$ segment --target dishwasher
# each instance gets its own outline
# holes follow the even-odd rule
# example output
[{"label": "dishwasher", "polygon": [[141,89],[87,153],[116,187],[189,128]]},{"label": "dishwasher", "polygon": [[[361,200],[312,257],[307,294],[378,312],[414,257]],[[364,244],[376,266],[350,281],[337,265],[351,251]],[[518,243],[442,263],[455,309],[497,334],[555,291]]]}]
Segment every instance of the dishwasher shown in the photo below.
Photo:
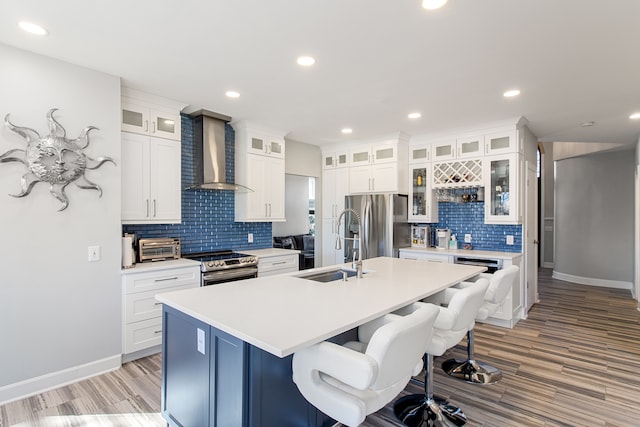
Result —
[{"label": "dishwasher", "polygon": [[503,259],[479,258],[463,256],[454,256],[454,264],[459,264],[488,267],[486,273],[492,274],[499,270],[503,268]]}]

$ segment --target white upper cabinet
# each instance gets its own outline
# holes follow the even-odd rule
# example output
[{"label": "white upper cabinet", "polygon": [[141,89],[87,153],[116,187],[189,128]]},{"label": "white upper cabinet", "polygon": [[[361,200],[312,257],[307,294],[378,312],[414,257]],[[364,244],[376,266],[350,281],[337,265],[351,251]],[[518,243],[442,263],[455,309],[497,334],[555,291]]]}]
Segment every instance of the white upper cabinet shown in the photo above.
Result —
[{"label": "white upper cabinet", "polygon": [[349,153],[346,149],[345,151],[339,151],[333,152],[323,153],[323,169],[344,168],[349,166]]},{"label": "white upper cabinet", "polygon": [[122,87],[121,112],[122,174],[122,197],[121,218],[123,223],[132,224],[155,223],[181,223],[181,124],[180,111],[187,105],[154,95]]},{"label": "white upper cabinet", "polygon": [[411,164],[416,163],[420,163],[429,162],[431,157],[431,144],[418,144],[420,145],[411,146],[409,149],[409,163]]},{"label": "white upper cabinet", "polygon": [[239,191],[235,193],[235,220],[245,222],[268,222],[285,221],[285,146],[284,133],[244,122],[231,123],[235,130],[235,182],[248,188],[253,191]]},{"label": "white upper cabinet", "polygon": [[474,157],[482,156],[484,153],[484,135],[474,135],[476,136],[464,137],[456,139],[451,139],[433,142],[431,156],[433,161],[440,161]]},{"label": "white upper cabinet", "polygon": [[482,135],[475,135],[475,136],[460,138],[456,140],[457,155],[456,153],[458,159],[465,158],[482,156],[484,152],[485,137]]},{"label": "white upper cabinet", "polygon": [[180,111],[187,105],[175,101],[123,87],[122,89],[121,110],[121,131],[140,134],[181,141],[181,122]]},{"label": "white upper cabinet", "polygon": [[181,223],[181,144],[175,141],[123,132],[122,137],[122,205],[121,218],[123,223],[131,224],[152,223]]},{"label": "white upper cabinet", "polygon": [[397,192],[407,194],[407,170],[406,166],[408,153],[407,145],[402,142],[393,142],[375,143],[368,146],[360,146],[351,150],[349,158],[349,194],[365,193]]},{"label": "white upper cabinet", "polygon": [[485,154],[489,155],[511,153],[519,152],[518,147],[516,134],[517,134],[516,130],[509,130],[485,135]]},{"label": "white upper cabinet", "polygon": [[432,187],[430,175],[431,173],[431,162],[415,163],[415,162],[410,165],[409,181],[409,205],[408,220],[411,222],[424,222],[431,223],[438,222],[438,204]]},{"label": "white upper cabinet", "polygon": [[456,154],[457,148],[455,139],[450,140],[436,141],[432,143],[431,148],[431,157],[433,161],[451,160],[456,158]]},{"label": "white upper cabinet", "polygon": [[519,207],[519,184],[520,156],[514,153],[512,154],[498,155],[485,157],[484,161],[485,197],[485,223],[490,224],[517,224],[521,222],[521,215]]},{"label": "white upper cabinet", "polygon": [[276,137],[264,134],[257,130],[249,130],[248,138],[250,139],[247,149],[247,153],[262,155],[284,159],[285,155],[285,145],[283,137]]}]

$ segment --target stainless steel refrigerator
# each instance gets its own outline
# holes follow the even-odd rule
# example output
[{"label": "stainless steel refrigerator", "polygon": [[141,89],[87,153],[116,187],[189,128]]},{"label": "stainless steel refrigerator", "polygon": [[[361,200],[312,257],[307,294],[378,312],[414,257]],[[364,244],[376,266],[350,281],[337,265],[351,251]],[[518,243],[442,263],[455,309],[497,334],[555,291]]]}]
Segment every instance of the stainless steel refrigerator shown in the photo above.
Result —
[{"label": "stainless steel refrigerator", "polygon": [[[366,194],[345,196],[345,208],[351,208],[358,212],[361,218],[362,226],[362,259],[368,259],[380,256],[397,257],[399,248],[410,246],[410,226],[408,222],[408,199],[407,195],[389,194]],[[344,238],[353,238],[358,232],[357,220],[351,212],[347,211],[341,229]],[[354,259],[353,241],[345,240],[343,245],[346,263]]]}]

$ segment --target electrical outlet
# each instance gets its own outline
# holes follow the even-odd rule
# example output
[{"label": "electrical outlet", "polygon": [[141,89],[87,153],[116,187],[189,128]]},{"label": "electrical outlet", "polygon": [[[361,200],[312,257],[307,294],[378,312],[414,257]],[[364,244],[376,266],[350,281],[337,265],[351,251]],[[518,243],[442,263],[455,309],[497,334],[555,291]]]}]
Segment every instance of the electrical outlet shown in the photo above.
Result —
[{"label": "electrical outlet", "polygon": [[88,249],[88,261],[93,262],[98,261],[101,259],[100,246],[89,246]]},{"label": "electrical outlet", "polygon": [[514,245],[514,236],[512,235],[507,235],[506,238],[506,244],[509,245]]},{"label": "electrical outlet", "polygon": [[467,243],[471,243],[471,234],[465,234],[464,237],[464,242]]},{"label": "electrical outlet", "polygon": [[252,243],[254,242],[254,238],[253,233],[248,233],[248,243]]},{"label": "electrical outlet", "polygon": [[206,355],[205,340],[205,333],[203,329],[197,328],[197,351],[204,355],[205,353]]}]

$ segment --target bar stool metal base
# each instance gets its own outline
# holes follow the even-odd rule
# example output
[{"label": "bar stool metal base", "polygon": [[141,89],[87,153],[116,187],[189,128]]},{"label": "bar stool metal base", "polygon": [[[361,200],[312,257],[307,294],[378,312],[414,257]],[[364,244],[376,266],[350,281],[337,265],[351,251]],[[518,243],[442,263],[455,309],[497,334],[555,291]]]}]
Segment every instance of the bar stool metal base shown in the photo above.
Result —
[{"label": "bar stool metal base", "polygon": [[502,379],[502,373],[499,369],[487,364],[473,360],[448,359],[442,363],[442,368],[446,374],[456,379],[475,384],[493,384]]},{"label": "bar stool metal base", "polygon": [[443,399],[427,399],[424,394],[415,394],[402,397],[395,402],[394,407],[394,413],[399,420],[405,425],[409,427],[452,427],[465,425],[467,420],[461,409],[452,405],[447,401]]}]

